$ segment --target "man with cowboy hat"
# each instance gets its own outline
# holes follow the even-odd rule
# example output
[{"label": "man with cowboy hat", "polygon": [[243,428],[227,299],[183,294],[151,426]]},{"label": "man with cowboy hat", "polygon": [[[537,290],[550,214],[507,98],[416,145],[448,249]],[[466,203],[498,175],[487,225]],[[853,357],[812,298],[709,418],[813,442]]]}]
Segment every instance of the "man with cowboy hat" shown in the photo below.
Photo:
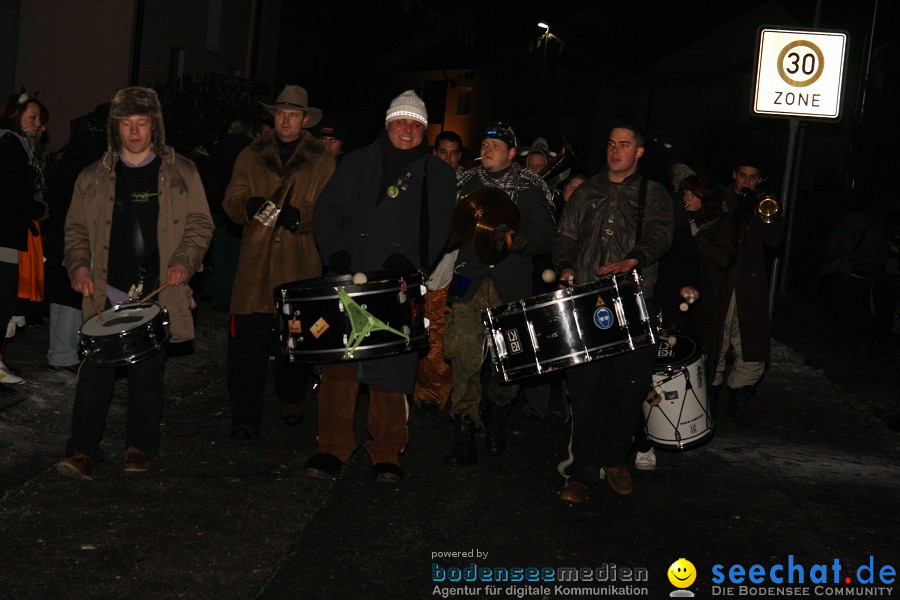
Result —
[{"label": "man with cowboy hat", "polygon": [[[273,104],[260,103],[274,116],[275,131],[256,140],[239,154],[223,203],[226,215],[245,228],[231,300],[231,322],[227,356],[227,382],[232,405],[232,438],[249,441],[256,438],[261,427],[265,387],[273,329],[276,323],[273,289],[284,283],[321,276],[322,265],[312,234],[312,211],[319,194],[335,169],[333,157],[307,129],[316,125],[322,118],[322,110],[309,106],[307,91],[298,85],[286,85]],[[288,426],[297,426],[302,419],[301,398],[311,371],[307,368],[290,367],[280,360],[275,360],[276,392],[281,400],[281,418]]]}]

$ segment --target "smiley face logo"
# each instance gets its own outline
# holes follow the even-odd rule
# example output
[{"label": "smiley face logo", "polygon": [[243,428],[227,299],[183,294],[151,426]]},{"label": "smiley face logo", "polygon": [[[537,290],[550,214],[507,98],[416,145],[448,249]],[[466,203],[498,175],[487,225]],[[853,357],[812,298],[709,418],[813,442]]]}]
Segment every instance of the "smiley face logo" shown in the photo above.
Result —
[{"label": "smiley face logo", "polygon": [[685,558],[678,558],[669,568],[667,573],[670,583],[677,588],[686,588],[693,584],[696,578],[697,573],[693,564]]}]

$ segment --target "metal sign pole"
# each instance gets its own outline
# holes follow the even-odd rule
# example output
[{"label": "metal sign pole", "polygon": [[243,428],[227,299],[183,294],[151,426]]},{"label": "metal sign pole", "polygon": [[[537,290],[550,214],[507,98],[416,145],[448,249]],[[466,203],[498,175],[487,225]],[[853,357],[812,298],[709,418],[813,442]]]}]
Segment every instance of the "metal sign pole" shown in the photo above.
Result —
[{"label": "metal sign pole", "polygon": [[[799,128],[799,119],[791,117],[789,125],[789,133],[786,154],[785,166],[781,194],[783,214],[787,212],[789,203],[788,196],[790,192],[792,179],[794,176],[793,172]],[[769,304],[768,311],[770,322],[773,316],[776,291],[779,274],[780,260],[777,256],[773,261],[772,270],[769,285]],[[784,244],[789,244],[789,234],[788,239]]]}]

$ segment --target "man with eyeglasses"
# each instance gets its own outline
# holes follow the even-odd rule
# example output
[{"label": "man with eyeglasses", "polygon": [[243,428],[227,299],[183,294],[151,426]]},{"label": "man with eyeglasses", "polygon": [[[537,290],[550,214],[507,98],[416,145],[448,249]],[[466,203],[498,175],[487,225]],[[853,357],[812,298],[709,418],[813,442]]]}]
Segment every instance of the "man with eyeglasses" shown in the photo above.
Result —
[{"label": "man with eyeglasses", "polygon": [[[461,242],[448,297],[454,307],[447,317],[444,341],[445,354],[453,369],[453,384],[450,413],[454,421],[454,438],[452,451],[444,460],[455,467],[477,463],[477,453],[474,442],[475,430],[487,425],[486,443],[489,454],[496,456],[504,453],[506,446],[504,427],[512,403],[518,395],[518,385],[500,385],[497,377],[492,376],[487,387],[488,406],[483,406],[481,376],[485,352],[485,339],[481,310],[517,301],[532,295],[532,255],[549,252],[554,234],[553,222],[545,204],[552,194],[542,179],[516,163],[517,141],[513,130],[507,123],[497,122],[487,126],[481,146],[481,165],[457,175],[457,199],[483,188],[497,188],[506,193],[518,209],[521,224],[516,232],[497,224],[498,242],[507,245],[508,254],[503,253],[497,264],[486,264],[479,258],[474,241]],[[488,413],[487,422],[483,424],[482,407]]]}]

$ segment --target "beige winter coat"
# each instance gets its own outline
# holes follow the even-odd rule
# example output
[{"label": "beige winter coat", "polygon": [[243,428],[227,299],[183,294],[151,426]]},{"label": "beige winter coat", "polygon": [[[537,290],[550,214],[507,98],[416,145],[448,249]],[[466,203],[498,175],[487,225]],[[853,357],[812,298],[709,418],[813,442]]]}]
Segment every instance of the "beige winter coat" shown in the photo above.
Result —
[{"label": "beige winter coat", "polygon": [[[190,277],[200,269],[214,229],[201,179],[193,163],[164,145],[159,175],[158,248],[162,281],[167,269],[176,264],[184,265]],[[107,152],[100,160],[82,171],[77,180],[65,226],[64,264],[72,281],[77,268],[89,267],[94,285],[94,299],[99,307],[106,303],[109,244],[116,189],[115,157]],[[163,290],[159,295],[159,303],[168,310],[173,343],[194,338],[193,320],[190,312],[191,288],[186,283]],[[83,302],[83,314],[86,319],[96,313],[93,302],[87,296]]]}]

